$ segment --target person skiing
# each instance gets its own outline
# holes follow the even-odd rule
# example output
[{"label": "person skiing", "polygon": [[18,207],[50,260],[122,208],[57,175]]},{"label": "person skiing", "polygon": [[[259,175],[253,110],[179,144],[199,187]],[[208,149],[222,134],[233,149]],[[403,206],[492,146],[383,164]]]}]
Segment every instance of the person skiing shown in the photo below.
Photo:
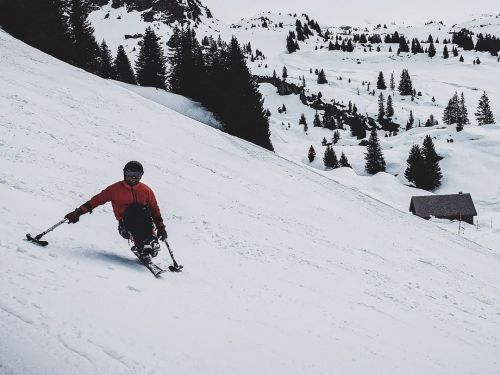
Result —
[{"label": "person skiing", "polygon": [[[145,256],[149,255],[153,257],[157,255],[160,248],[158,240],[166,240],[168,236],[154,192],[145,184],[140,181],[144,173],[143,165],[136,161],[129,161],[123,169],[124,179],[111,185],[82,205],[66,215],[65,219],[71,224],[77,223],[83,214],[90,213],[97,207],[111,201],[115,216],[118,221],[118,232],[124,239],[131,239],[134,243],[132,250],[137,250],[140,254]],[[156,236],[154,228],[156,226]]]}]

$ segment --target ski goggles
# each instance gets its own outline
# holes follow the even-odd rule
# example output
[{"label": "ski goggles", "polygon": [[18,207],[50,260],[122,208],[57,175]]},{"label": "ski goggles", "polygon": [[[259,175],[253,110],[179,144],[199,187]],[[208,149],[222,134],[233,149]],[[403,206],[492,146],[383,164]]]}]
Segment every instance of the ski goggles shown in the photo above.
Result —
[{"label": "ski goggles", "polygon": [[124,171],[124,177],[127,178],[132,178],[141,179],[143,175],[143,173],[136,171]]}]

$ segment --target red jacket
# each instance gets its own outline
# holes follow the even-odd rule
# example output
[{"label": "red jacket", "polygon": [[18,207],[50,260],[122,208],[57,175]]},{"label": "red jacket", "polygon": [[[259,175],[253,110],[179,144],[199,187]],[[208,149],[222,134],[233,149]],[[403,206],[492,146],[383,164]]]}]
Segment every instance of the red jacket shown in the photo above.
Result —
[{"label": "red jacket", "polygon": [[124,181],[120,181],[109,186],[100,193],[94,196],[91,200],[80,207],[83,213],[87,213],[97,207],[111,201],[114,213],[117,220],[121,220],[123,218],[126,208],[133,203],[138,203],[149,206],[153,220],[157,228],[164,228],[165,225],[161,216],[160,210],[153,192],[146,184],[140,182],[132,187]]}]

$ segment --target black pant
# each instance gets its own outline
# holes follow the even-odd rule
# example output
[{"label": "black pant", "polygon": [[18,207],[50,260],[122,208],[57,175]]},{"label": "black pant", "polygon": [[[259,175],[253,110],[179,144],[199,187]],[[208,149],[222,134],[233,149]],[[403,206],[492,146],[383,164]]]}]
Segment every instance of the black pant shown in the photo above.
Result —
[{"label": "black pant", "polygon": [[121,236],[126,239],[132,239],[137,246],[151,240],[153,236],[154,230],[153,222],[149,208],[147,205],[142,205],[137,203],[133,203],[126,208],[123,219],[119,221],[118,230]]}]

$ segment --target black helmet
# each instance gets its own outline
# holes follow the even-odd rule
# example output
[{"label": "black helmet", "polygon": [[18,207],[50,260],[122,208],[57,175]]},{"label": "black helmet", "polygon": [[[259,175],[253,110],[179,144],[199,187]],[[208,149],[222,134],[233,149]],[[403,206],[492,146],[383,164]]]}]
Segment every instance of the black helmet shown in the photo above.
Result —
[{"label": "black helmet", "polygon": [[127,170],[127,172],[138,172],[142,174],[145,172],[141,163],[137,161],[130,161],[124,166],[123,170],[124,174]]}]

